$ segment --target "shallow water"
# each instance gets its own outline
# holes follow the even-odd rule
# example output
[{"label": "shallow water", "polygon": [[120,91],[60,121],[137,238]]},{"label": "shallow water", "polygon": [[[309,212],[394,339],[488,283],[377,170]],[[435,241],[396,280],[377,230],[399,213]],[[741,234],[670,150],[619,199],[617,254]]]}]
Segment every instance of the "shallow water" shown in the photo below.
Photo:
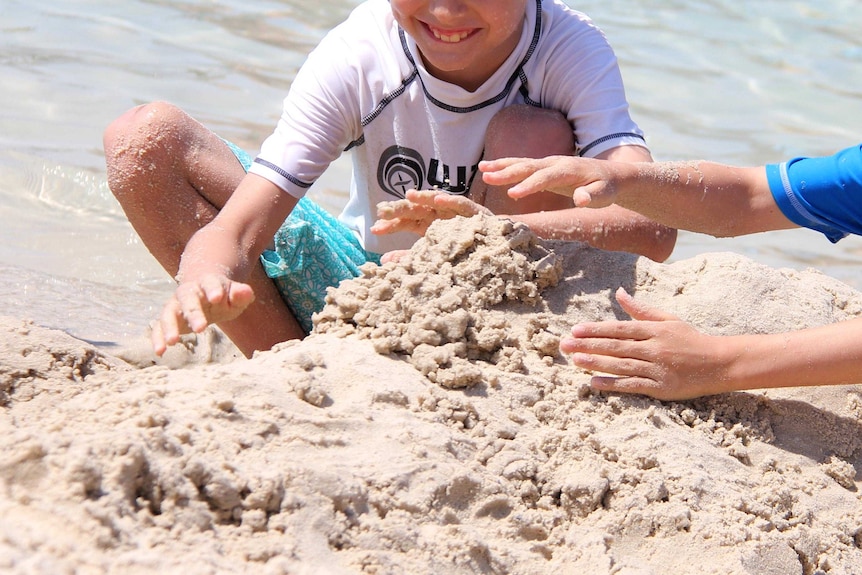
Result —
[{"label": "shallow water", "polygon": [[[148,0],[110,1],[5,0],[0,31],[0,187],[0,313],[31,317],[41,323],[103,344],[139,335],[171,288],[171,281],[140,243],[106,186],[100,133],[112,119],[133,105],[157,99],[171,100],[227,138],[252,151],[270,131],[279,114],[281,100],[304,56],[327,30],[344,18],[357,1],[261,0]],[[634,116],[645,130],[655,159],[709,159],[745,165],[779,161],[797,155],[827,154],[857,142],[862,131],[862,81],[856,69],[862,64],[862,15],[851,0],[805,2],[659,1],[608,0],[571,3],[591,16],[604,29],[619,56]],[[834,246],[814,231],[796,230],[723,240],[683,232],[672,260],[707,251],[735,251],[772,266],[799,268],[813,266],[862,289],[862,239],[849,238]],[[341,160],[311,193],[330,210],[337,211],[343,201],[348,167]]]}]

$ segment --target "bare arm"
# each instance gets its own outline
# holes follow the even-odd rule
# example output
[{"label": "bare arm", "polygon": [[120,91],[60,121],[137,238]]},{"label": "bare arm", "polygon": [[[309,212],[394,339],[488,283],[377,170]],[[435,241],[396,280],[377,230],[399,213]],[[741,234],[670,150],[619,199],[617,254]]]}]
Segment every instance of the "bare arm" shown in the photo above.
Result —
[{"label": "bare arm", "polygon": [[526,224],[538,235],[543,238],[571,241],[584,241],[597,248],[614,251],[623,251],[643,255],[657,262],[665,261],[672,253],[676,240],[676,230],[656,222],[645,216],[619,206],[609,206],[598,210],[587,210],[576,208],[536,213],[506,216],[512,219]]},{"label": "bare arm", "polygon": [[232,320],[239,316],[255,297],[250,287],[245,284],[259,257],[281,224],[296,204],[297,200],[267,180],[256,175],[250,174],[245,176],[226,204],[213,221],[193,235],[183,252],[177,277],[179,283],[174,295],[164,306],[160,319],[152,334],[154,349],[160,356],[168,346],[176,343],[182,333],[203,331],[209,324]]},{"label": "bare arm", "polygon": [[572,197],[576,205],[599,207],[615,204],[637,212],[670,227],[706,233],[719,237],[729,237],[770,230],[791,228],[796,226],[783,215],[775,203],[769,190],[764,167],[740,168],[709,162],[675,162],[643,163],[601,162],[589,159],[564,156],[556,156],[536,160],[511,158],[480,163],[484,180],[495,185],[511,185],[510,196],[520,197],[541,191],[550,191]]},{"label": "bare arm", "polygon": [[636,302],[622,289],[617,294],[618,302],[636,321],[614,321],[582,324],[572,327],[572,336],[561,341],[561,351],[573,354],[572,362],[580,367],[617,376],[593,376],[592,384],[595,389],[648,395],[663,400],[679,400],[739,390],[800,386],[849,384],[862,383],[862,317],[826,326],[792,332],[766,335],[709,336],[669,314]]}]

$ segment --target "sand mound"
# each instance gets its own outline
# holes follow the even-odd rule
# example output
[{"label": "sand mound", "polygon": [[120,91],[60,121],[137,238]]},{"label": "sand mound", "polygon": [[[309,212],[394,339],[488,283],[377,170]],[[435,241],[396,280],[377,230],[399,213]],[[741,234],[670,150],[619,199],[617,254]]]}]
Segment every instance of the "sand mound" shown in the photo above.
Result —
[{"label": "sand mound", "polygon": [[524,227],[479,216],[436,223],[405,260],[378,267],[332,291],[311,337],[244,360],[171,369],[164,366],[135,367],[72,338],[13,318],[0,318],[0,568],[9,573],[428,573],[801,574],[862,572],[862,513],[855,480],[862,447],[860,388],[849,387],[734,394],[680,403],[592,393],[588,374],[570,367],[555,349],[560,336],[576,321],[623,317],[611,294],[621,285],[645,301],[675,313],[714,333],[771,332],[838,321],[862,312],[861,294],[819,273],[770,269],[732,254],[713,254],[669,265],[573,243],[539,241]]}]

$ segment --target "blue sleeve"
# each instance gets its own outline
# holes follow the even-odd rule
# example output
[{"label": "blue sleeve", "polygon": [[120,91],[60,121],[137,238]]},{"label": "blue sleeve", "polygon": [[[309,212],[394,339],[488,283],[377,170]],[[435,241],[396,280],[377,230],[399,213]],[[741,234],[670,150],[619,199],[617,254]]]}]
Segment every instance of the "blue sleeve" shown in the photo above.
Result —
[{"label": "blue sleeve", "polygon": [[862,144],[842,150],[831,156],[815,158],[797,158],[781,164],[773,164],[766,166],[769,187],[777,204],[785,216],[798,225],[824,233],[830,241],[835,242],[850,234],[862,235]]}]

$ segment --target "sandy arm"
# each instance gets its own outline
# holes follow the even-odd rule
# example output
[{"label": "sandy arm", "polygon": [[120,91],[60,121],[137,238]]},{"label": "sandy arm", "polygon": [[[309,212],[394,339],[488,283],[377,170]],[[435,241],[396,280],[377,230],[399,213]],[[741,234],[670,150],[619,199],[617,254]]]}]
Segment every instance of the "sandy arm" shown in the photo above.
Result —
[{"label": "sandy arm", "polygon": [[672,315],[637,302],[621,289],[617,294],[618,301],[635,321],[616,321],[579,324],[572,327],[572,336],[561,341],[561,351],[571,354],[574,365],[614,376],[593,376],[592,384],[595,389],[648,395],[663,400],[678,400],[739,390],[801,386],[854,384],[862,382],[862,318],[793,332],[764,335],[712,336],[704,334]]},{"label": "sandy arm", "polygon": [[249,173],[243,179],[227,203],[214,220],[193,235],[183,252],[177,277],[178,285],[173,295],[165,305],[152,334],[152,340],[155,352],[160,356],[168,347],[178,342],[181,334],[193,331],[199,333],[211,324],[232,320],[239,316],[256,298],[252,288],[246,283],[260,256],[281,224],[296,204],[297,200],[264,178]]},{"label": "sandy arm", "polygon": [[691,230],[719,237],[729,237],[770,230],[791,228],[796,226],[783,215],[774,200],[768,186],[765,167],[739,168],[706,161],[684,162],[630,163],[561,156],[539,159],[510,158],[482,163],[483,179],[493,185],[510,185],[510,196],[522,197],[541,191],[550,191],[572,197],[577,206],[603,207],[614,204],[636,212],[671,228]]}]

